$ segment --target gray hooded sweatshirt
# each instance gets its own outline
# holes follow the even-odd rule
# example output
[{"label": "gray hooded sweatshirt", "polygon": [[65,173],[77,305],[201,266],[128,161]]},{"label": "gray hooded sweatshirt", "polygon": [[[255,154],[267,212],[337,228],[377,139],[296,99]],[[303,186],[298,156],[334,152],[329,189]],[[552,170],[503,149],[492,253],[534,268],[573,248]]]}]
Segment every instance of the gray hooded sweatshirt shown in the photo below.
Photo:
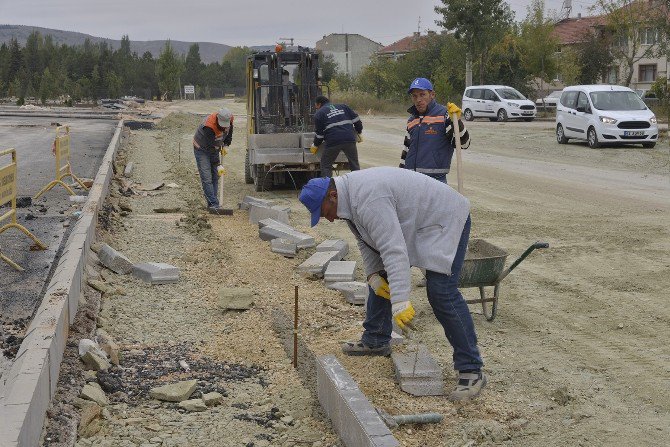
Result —
[{"label": "gray hooded sweatshirt", "polygon": [[408,300],[410,291],[410,265],[449,275],[470,207],[468,200],[448,185],[423,174],[401,168],[377,167],[352,172],[334,179],[338,194],[337,217],[351,222],[353,231],[359,239],[358,244],[364,263],[366,276],[384,269],[388,275],[392,303]]}]

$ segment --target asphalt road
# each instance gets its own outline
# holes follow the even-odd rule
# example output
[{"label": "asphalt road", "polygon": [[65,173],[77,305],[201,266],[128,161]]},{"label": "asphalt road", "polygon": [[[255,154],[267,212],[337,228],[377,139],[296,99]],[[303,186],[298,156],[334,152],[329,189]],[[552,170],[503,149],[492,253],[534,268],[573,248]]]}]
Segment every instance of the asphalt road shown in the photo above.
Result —
[{"label": "asphalt road", "polygon": [[[5,326],[6,333],[18,332],[29,323],[30,318],[40,303],[43,289],[57,260],[58,251],[67,234],[73,219],[72,213],[80,208],[82,204],[72,204],[64,188],[57,186],[29,206],[17,210],[18,222],[27,228],[49,247],[43,251],[30,251],[32,241],[17,229],[9,229],[0,235],[0,247],[4,254],[26,269],[19,273],[0,260],[0,323]],[[71,157],[74,174],[81,178],[94,178],[116,126],[116,121],[108,120],[72,119],[62,120],[51,118],[25,117],[0,118],[0,149],[13,148],[17,149],[18,177],[18,197],[33,196],[44,186],[55,178],[55,161],[50,149],[55,135],[54,122],[70,126],[71,140]],[[0,157],[0,167],[11,162],[10,157]],[[79,194],[86,194],[81,190],[74,190]],[[3,208],[0,213],[6,212],[8,208]]]}]

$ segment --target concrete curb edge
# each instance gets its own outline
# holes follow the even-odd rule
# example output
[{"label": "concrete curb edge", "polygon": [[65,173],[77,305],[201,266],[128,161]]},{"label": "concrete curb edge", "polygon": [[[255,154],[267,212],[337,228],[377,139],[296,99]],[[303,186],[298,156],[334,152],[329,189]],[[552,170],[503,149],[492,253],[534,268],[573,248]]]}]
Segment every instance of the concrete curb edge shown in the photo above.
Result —
[{"label": "concrete curb edge", "polygon": [[84,277],[83,273],[89,247],[94,240],[98,213],[109,190],[113,175],[113,161],[120,144],[123,125],[123,119],[118,124],[98,171],[81,214],[70,234],[41,304],[28,328],[13,365],[7,373],[4,387],[0,388],[0,428],[0,446],[37,447],[42,432],[46,411],[55,392],[70,325],[76,314]]}]

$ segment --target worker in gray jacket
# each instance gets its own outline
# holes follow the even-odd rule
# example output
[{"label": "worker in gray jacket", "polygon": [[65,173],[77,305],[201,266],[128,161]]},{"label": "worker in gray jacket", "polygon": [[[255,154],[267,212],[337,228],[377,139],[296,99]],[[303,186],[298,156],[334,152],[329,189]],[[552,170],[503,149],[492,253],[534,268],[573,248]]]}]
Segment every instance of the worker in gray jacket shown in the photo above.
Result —
[{"label": "worker in gray jacket", "polygon": [[410,301],[410,267],[414,266],[426,269],[428,300],[453,349],[454,368],[459,371],[459,383],[450,396],[450,400],[464,400],[477,396],[486,383],[486,377],[481,370],[483,363],[478,349],[474,324],[464,299],[457,287],[466,252],[470,229],[469,201],[446,184],[419,173],[400,168],[378,167],[352,172],[341,177],[312,179],[303,187],[299,199],[311,212],[311,224],[316,226],[321,216],[332,222],[336,219],[344,220],[356,236],[370,287],[363,333],[361,341],[345,343],[342,348],[347,355],[389,355],[393,319],[403,331],[411,321],[415,312]]}]

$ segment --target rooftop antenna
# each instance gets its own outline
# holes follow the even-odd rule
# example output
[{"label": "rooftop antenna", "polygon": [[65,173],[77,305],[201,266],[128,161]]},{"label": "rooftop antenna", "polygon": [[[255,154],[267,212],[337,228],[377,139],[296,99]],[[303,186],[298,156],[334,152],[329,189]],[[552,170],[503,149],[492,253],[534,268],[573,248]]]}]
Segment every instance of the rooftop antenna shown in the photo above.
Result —
[{"label": "rooftop antenna", "polygon": [[563,13],[562,15],[565,16],[562,18],[566,19],[569,18],[571,13],[572,7],[572,0],[563,0],[562,8],[561,9]]},{"label": "rooftop antenna", "polygon": [[420,35],[420,30],[421,18],[420,15],[418,19],[417,30],[417,35]]}]

